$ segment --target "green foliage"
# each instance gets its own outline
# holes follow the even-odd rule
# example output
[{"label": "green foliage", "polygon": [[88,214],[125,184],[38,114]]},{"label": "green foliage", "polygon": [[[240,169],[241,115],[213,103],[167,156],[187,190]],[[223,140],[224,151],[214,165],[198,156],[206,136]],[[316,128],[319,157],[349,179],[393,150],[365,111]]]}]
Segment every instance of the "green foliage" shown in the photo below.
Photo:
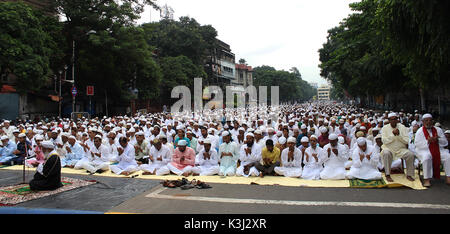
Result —
[{"label": "green foliage", "polygon": [[163,81],[160,88],[161,90],[161,97],[166,100],[170,100],[171,92],[173,88],[180,85],[184,85],[188,87],[193,91],[193,84],[194,78],[206,78],[206,74],[201,66],[194,64],[187,56],[182,55],[175,57],[165,57],[161,58],[160,63],[161,69],[163,72]]},{"label": "green foliage", "polygon": [[206,57],[215,46],[215,39],[217,35],[217,31],[210,25],[200,25],[195,19],[187,17],[182,17],[177,21],[168,19],[164,19],[158,22],[144,24],[141,26],[145,32],[148,44],[155,46],[157,49],[158,56],[163,57],[175,57],[183,55],[189,58],[194,64],[203,65]]},{"label": "green foliage", "polygon": [[447,15],[450,5],[448,1],[430,0],[419,0],[415,1],[401,0],[364,0],[349,5],[355,12],[340,22],[339,26],[333,28],[328,31],[327,41],[319,51],[320,59],[321,76],[331,81],[336,88],[334,92],[341,92],[337,97],[341,96],[345,90],[352,96],[374,96],[411,89],[423,88],[430,89],[444,84],[448,85],[449,67],[450,24]]},{"label": "green foliage", "polygon": [[279,98],[281,102],[297,100],[305,101],[311,99],[316,93],[315,89],[312,88],[306,81],[302,80],[299,70],[295,67],[291,69],[291,72],[285,71],[278,71],[274,68],[269,66],[263,66],[254,68],[253,73],[253,85],[257,87],[260,86],[268,86],[268,95],[271,96],[270,86],[279,86],[280,94]]},{"label": "green foliage", "polygon": [[15,74],[20,85],[16,87],[19,92],[32,91],[38,91],[47,81],[52,74],[51,65],[51,61],[60,56],[55,40],[55,33],[59,33],[60,28],[55,24],[56,20],[43,15],[22,2],[0,2],[0,23],[3,27],[0,27],[0,75]]}]

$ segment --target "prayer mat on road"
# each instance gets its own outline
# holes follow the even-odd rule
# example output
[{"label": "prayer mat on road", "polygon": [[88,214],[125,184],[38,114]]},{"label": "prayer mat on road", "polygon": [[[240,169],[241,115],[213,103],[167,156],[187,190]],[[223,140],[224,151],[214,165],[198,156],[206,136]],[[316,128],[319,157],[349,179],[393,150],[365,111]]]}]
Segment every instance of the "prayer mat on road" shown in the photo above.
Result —
[{"label": "prayer mat on road", "polygon": [[32,200],[60,193],[66,191],[81,187],[97,183],[95,182],[82,180],[71,178],[65,177],[61,178],[63,186],[55,190],[49,191],[32,191],[28,184],[22,184],[3,187],[0,187],[0,206],[11,205],[15,205],[23,202]]},{"label": "prayer mat on road", "polygon": [[[196,179],[208,183],[240,184],[244,184],[273,185],[297,187],[297,186],[304,187],[336,188],[350,188],[352,187],[349,180],[308,180],[296,178],[290,178],[279,176],[265,176],[264,178],[256,177],[244,177],[232,176],[224,177],[216,175],[214,176],[189,176],[188,179]],[[405,174],[392,174],[391,176],[394,180],[394,182],[387,182],[383,172],[383,180],[386,184],[383,187],[390,188],[407,187],[418,190],[427,189],[421,185],[417,172],[415,176],[416,180],[413,182],[407,180]],[[109,170],[100,174],[96,173],[94,176],[103,177],[132,178],[158,180],[177,180],[183,178],[183,176],[171,175],[158,176],[154,175],[143,175],[141,171],[135,172],[128,176],[120,175],[116,175]],[[89,175],[89,173],[85,170],[78,170],[70,168],[62,168],[61,172],[66,174]],[[23,170],[23,166],[13,166],[2,169],[3,170]],[[375,187],[364,186],[366,188],[378,188],[382,186],[379,184]],[[34,171],[36,168],[27,168],[27,170]]]},{"label": "prayer mat on road", "polygon": [[369,180],[355,179],[351,179],[353,180],[349,180],[350,186],[350,187],[355,188],[379,188],[386,187],[386,184],[383,179],[379,180]]}]

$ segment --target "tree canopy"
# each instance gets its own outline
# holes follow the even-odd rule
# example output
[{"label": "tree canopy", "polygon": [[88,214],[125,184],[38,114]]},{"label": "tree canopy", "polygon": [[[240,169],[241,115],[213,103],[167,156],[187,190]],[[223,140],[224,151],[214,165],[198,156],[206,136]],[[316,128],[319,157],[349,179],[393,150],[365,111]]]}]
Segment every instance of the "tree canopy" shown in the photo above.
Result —
[{"label": "tree canopy", "polygon": [[429,90],[444,85],[448,87],[449,67],[450,24],[446,13],[450,8],[449,2],[444,0],[419,0],[415,1],[401,0],[364,0],[360,2],[349,4],[354,13],[341,21],[339,25],[329,30],[327,41],[319,51],[321,75],[332,82],[336,96],[342,97],[343,92],[352,97],[376,96],[408,90],[417,90],[422,89]]},{"label": "tree canopy", "polygon": [[294,101],[306,101],[311,99],[316,94],[316,90],[305,81],[303,81],[300,73],[298,69],[294,67],[289,71],[279,71],[272,67],[268,66],[261,66],[253,69],[253,85],[257,87],[260,86],[268,86],[268,95],[271,95],[270,86],[279,86],[280,94],[279,99],[281,102]]}]

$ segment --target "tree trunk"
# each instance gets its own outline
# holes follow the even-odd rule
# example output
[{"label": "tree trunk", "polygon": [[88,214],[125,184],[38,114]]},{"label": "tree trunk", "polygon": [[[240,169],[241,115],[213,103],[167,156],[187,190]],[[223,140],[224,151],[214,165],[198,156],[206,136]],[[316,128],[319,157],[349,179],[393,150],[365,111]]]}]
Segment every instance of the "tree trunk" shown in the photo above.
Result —
[{"label": "tree trunk", "polygon": [[425,97],[423,90],[424,89],[419,89],[420,94],[421,106],[421,110],[423,114],[426,110]]}]

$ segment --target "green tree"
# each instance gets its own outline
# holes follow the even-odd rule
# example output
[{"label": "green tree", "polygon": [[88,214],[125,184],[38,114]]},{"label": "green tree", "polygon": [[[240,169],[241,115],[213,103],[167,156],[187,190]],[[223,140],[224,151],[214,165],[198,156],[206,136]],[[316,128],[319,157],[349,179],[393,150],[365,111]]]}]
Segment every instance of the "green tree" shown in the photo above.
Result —
[{"label": "green tree", "polygon": [[177,86],[182,85],[186,86],[193,90],[194,78],[205,78],[207,76],[202,67],[195,64],[187,57],[182,55],[175,57],[165,57],[161,58],[159,62],[163,75],[162,79],[163,81],[160,86],[161,92],[161,100],[167,101],[171,99],[171,92],[173,88]]},{"label": "green tree", "polygon": [[268,86],[268,95],[271,96],[270,86],[279,86],[280,94],[279,98],[281,102],[292,101],[305,101],[311,99],[315,94],[314,89],[305,81],[301,79],[301,75],[298,69],[296,68],[291,69],[291,72],[285,71],[279,71],[272,67],[268,66],[263,66],[254,68],[253,73],[253,83],[255,87],[262,86]]},{"label": "green tree", "polygon": [[51,65],[61,54],[54,39],[60,30],[56,19],[44,15],[22,2],[0,2],[0,23],[2,26],[0,29],[0,76],[5,76],[9,74],[13,74],[18,78],[16,88],[19,92],[34,91],[39,91],[54,73],[51,68]]}]

